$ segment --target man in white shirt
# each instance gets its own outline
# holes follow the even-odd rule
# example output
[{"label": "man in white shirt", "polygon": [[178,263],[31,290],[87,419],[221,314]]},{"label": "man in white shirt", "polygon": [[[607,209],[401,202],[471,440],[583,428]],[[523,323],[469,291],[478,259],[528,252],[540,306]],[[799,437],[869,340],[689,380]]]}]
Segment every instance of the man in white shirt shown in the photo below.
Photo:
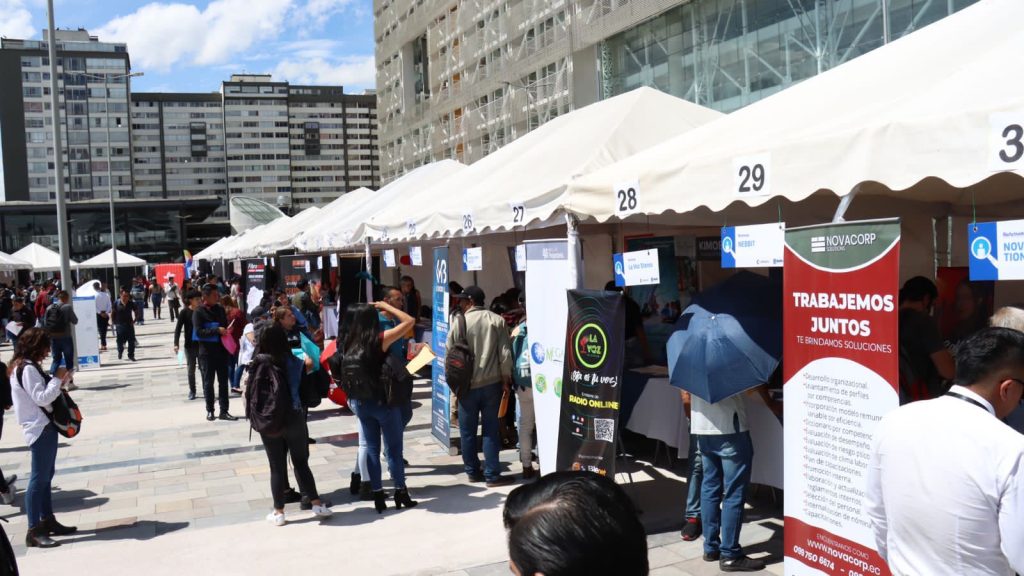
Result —
[{"label": "man in white shirt", "polygon": [[106,340],[112,306],[111,298],[104,282],[100,282],[99,288],[96,293],[95,298],[95,303],[97,318],[97,326],[99,333],[101,345],[100,351],[107,351],[107,340]]},{"label": "man in white shirt", "polygon": [[930,576],[993,575],[1007,576],[1024,571],[1024,437],[1000,421],[1018,407],[1024,397],[1024,333],[1004,328],[986,328],[966,339],[956,351],[956,383],[948,393],[936,399],[904,405],[883,418],[875,434],[869,467],[865,508],[873,530],[878,550],[894,575],[926,574]]}]

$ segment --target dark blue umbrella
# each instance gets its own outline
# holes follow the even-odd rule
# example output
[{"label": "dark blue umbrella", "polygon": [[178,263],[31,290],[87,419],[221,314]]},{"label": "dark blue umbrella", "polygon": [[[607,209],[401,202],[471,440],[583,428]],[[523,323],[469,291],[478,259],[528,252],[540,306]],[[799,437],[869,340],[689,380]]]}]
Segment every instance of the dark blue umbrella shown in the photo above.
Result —
[{"label": "dark blue umbrella", "polygon": [[716,402],[767,382],[781,360],[782,303],[780,283],[744,270],[702,294],[682,314],[667,345],[671,383],[711,403]]}]

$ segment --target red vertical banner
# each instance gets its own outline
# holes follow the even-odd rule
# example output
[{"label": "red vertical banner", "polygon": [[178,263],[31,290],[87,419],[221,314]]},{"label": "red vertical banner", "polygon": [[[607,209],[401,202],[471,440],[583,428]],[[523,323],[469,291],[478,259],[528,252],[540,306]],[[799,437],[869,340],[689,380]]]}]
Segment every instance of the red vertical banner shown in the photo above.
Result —
[{"label": "red vertical banner", "polygon": [[889,569],[877,552],[864,505],[866,475],[873,432],[884,414],[898,407],[898,307],[900,225],[896,219],[823,225],[787,230],[784,269],[784,301],[783,358],[785,413],[785,573],[791,575],[889,576]]}]

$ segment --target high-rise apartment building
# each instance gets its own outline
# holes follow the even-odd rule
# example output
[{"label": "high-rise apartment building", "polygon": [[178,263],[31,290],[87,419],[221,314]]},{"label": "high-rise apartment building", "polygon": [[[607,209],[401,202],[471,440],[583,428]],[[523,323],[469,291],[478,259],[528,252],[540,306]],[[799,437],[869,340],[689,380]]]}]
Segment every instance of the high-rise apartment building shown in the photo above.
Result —
[{"label": "high-rise apartment building", "polygon": [[724,112],[734,110],[842,63],[977,1],[973,0],[920,1],[916,0],[374,0],[377,78],[382,180],[387,182],[417,166],[446,157],[470,163],[554,117],[575,108],[646,85]]},{"label": "high-rise apartment building", "polygon": [[[131,67],[126,44],[101,42],[84,30],[58,30],[56,34],[58,61],[58,83],[61,99],[61,132],[63,148],[65,190],[70,201],[108,198],[108,183],[117,197],[131,197],[132,184],[129,136],[127,75]],[[0,122],[2,126],[5,192],[7,201],[51,201],[55,199],[55,168],[51,121],[51,77],[45,30],[42,41],[7,39],[0,40]]]},{"label": "high-rise apartment building", "polygon": [[[91,256],[109,247],[109,218],[105,216],[108,185],[113,188],[122,237],[119,246],[174,254],[173,245],[197,249],[229,233],[229,198],[245,195],[296,212],[309,206],[327,204],[349,190],[380,187],[375,93],[346,94],[341,86],[292,85],[263,74],[238,74],[223,82],[220,93],[130,93],[128,47],[124,44],[104,43],[84,30],[58,30],[57,39],[64,177],[71,212],[89,213],[72,219],[72,247],[76,258]],[[0,249],[15,250],[28,241],[55,242],[56,227],[46,216],[55,198],[55,167],[50,114],[50,74],[44,30],[44,41],[0,39],[0,137],[3,145],[4,187],[7,201],[37,202],[39,206],[0,206],[0,230],[12,232],[0,241]]]}]

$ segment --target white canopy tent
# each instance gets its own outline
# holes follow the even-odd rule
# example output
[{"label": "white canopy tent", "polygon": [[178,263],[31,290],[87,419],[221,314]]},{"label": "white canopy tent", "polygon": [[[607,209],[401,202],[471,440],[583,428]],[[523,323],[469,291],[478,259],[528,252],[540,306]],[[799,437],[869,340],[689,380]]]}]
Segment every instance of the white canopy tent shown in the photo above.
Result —
[{"label": "white canopy tent", "polygon": [[[58,272],[61,268],[61,257],[59,253],[33,242],[12,254],[16,258],[30,263],[34,272]],[[70,264],[72,269],[79,267],[77,263],[71,259]]]},{"label": "white canopy tent", "polygon": [[270,224],[254,237],[256,242],[242,247],[236,250],[236,258],[248,258],[267,255],[274,255],[279,251],[290,247],[295,238],[315,222],[321,212],[320,208],[313,206],[304,210],[288,219],[278,219]]},{"label": "white canopy tent", "polygon": [[[108,250],[83,262],[78,265],[79,268],[111,268],[114,266],[113,257],[113,248]],[[146,261],[142,259],[119,250],[117,252],[117,267],[137,267],[146,265]]]},{"label": "white canopy tent", "polygon": [[468,168],[463,164],[448,158],[419,167],[375,191],[356,198],[340,219],[324,223],[300,237],[300,242],[305,246],[322,250],[339,249],[360,245],[364,239],[362,233],[364,224],[378,214],[395,206],[403,206],[405,210],[422,214],[433,209],[435,200],[417,203],[416,198],[422,198],[421,193],[435,184],[444,181]]},{"label": "white canopy tent", "polygon": [[211,260],[216,259],[212,256],[219,253],[220,249],[238,235],[233,235],[221,238],[206,248],[194,255],[194,259],[199,260]]},{"label": "white canopy tent", "polygon": [[0,252],[0,272],[13,272],[19,270],[32,270],[32,264],[26,261],[3,252]]},{"label": "white canopy tent", "polygon": [[550,121],[455,174],[381,210],[356,236],[382,240],[386,231],[387,240],[451,236],[467,232],[476,233],[565,223],[560,219],[550,222],[563,202],[561,198],[567,186],[577,177],[624,158],[720,117],[720,113],[649,88],[639,89],[584,107]]},{"label": "white canopy tent", "polygon": [[345,219],[350,210],[373,198],[376,191],[368,188],[362,187],[343,195],[321,210],[319,217],[291,242],[291,247],[302,252],[316,252],[328,248],[327,240],[333,236],[333,230],[340,220]]},{"label": "white canopy tent", "polygon": [[[813,194],[829,191],[840,196],[887,197],[875,206],[888,206],[894,216],[893,199],[939,204],[946,213],[969,214],[973,203],[993,214],[1022,213],[1024,183],[1016,175],[996,172],[1024,173],[1024,75],[1018,73],[1024,48],[1024,3],[1017,0],[986,0],[814,78],[573,182],[562,208],[601,222],[626,215],[618,212],[614,191],[620,182],[637,181],[641,200],[634,214],[655,215],[666,213],[705,218],[709,211],[722,211],[737,201],[754,208],[776,197],[803,204]],[[848,199],[835,215],[841,216]]]}]

